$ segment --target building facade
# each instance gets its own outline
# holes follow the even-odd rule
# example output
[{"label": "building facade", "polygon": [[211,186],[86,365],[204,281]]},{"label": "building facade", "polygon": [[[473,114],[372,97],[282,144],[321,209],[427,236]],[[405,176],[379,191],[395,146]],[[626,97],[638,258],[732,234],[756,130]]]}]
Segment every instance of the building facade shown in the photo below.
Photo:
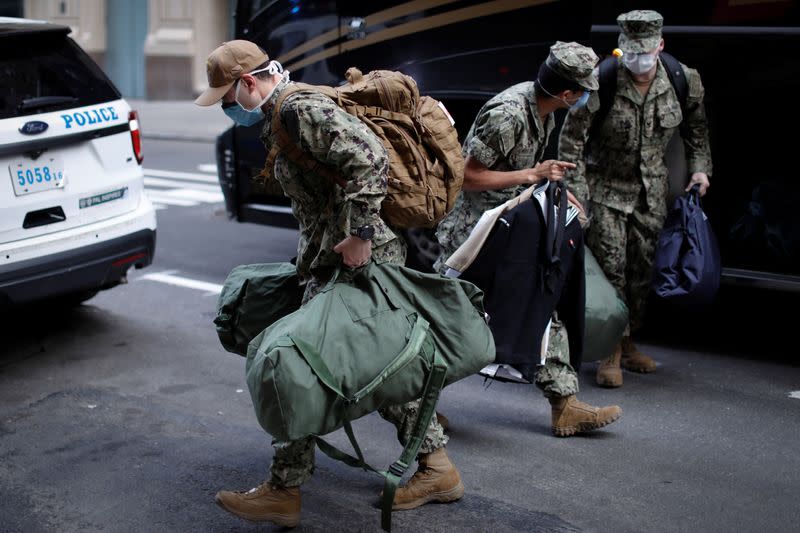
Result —
[{"label": "building facade", "polygon": [[71,37],[98,63],[127,98],[159,100],[188,99],[202,91],[206,84],[205,62],[208,52],[231,37],[234,0],[17,0],[2,0],[1,14],[43,20],[68,26],[72,29]]}]

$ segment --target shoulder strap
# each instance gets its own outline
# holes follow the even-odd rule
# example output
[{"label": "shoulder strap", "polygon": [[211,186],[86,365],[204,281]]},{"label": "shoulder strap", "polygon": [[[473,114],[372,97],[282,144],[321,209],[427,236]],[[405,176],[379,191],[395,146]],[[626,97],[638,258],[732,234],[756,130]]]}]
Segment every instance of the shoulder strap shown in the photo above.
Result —
[{"label": "shoulder strap", "polygon": [[[375,472],[385,476],[383,495],[381,500],[382,528],[387,531],[391,531],[391,513],[395,492],[402,477],[416,458],[435,410],[439,395],[445,383],[448,367],[442,356],[438,351],[429,336],[429,323],[417,314],[407,345],[378,375],[373,381],[349,397],[342,391],[332,373],[317,350],[300,339],[290,336],[298,351],[320,381],[342,400],[344,427],[347,436],[356,453],[356,457],[346,454],[317,435],[314,439],[320,450],[331,458],[352,466]],[[424,350],[430,354],[429,368],[416,421],[409,439],[406,443],[400,457],[392,463],[386,472],[378,470],[365,462],[360,448],[355,438],[347,411],[347,406],[371,394],[386,381],[406,366],[410,360],[418,356]]]},{"label": "shoulder strap", "polygon": [[336,90],[332,88],[296,83],[283,91],[279,96],[272,110],[271,125],[274,138],[274,143],[268,155],[262,175],[268,177],[273,173],[274,164],[278,154],[282,153],[297,165],[306,170],[322,176],[333,182],[338,183],[342,188],[346,185],[345,181],[333,171],[304,152],[292,139],[285,127],[281,115],[282,105],[289,96],[301,92],[319,92],[335,100]]},{"label": "shoulder strap", "polygon": [[[688,82],[684,71],[679,61],[673,56],[665,52],[660,52],[660,58],[664,66],[671,84],[675,92],[685,119],[686,107],[688,96]],[[686,131],[686,123],[683,119],[679,127],[681,134],[685,139]]]},{"label": "shoulder strap", "polygon": [[[616,92],[618,60],[613,56],[607,58],[600,63],[599,70],[599,87],[598,94],[600,101],[600,106],[594,117],[590,128],[589,139],[596,138],[597,131],[602,125],[609,113]],[[688,82],[679,61],[673,56],[665,52],[661,52],[660,57],[667,73],[671,84],[676,92],[682,111],[685,111],[688,94]]]},{"label": "shoulder strap", "polygon": [[616,57],[610,56],[602,61],[599,66],[599,84],[598,95],[600,102],[600,106],[593,118],[588,139],[596,138],[597,132],[604,122],[613,104],[614,97],[616,93],[618,61]]},{"label": "shoulder strap", "polygon": [[661,52],[660,57],[667,73],[670,81],[675,91],[680,103],[681,109],[685,110],[688,94],[688,82],[686,78],[685,73],[679,61],[673,56],[665,52]]}]

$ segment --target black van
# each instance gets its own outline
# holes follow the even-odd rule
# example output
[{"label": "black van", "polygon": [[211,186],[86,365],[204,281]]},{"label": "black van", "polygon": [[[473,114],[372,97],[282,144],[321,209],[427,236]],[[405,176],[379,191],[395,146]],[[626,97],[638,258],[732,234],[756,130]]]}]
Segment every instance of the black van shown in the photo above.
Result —
[{"label": "black van", "polygon": [[[300,1],[240,0],[235,7],[236,37],[255,41],[290,71],[293,80],[317,84],[339,85],[347,68],[400,70],[416,78],[422,92],[443,101],[454,118],[462,139],[483,102],[514,83],[532,79],[553,41],[577,41],[591,45],[601,57],[610,54],[617,41],[616,15],[632,9],[656,9],[665,16],[665,49],[703,75],[715,170],[704,206],[720,241],[725,281],[796,291],[800,289],[800,218],[793,213],[800,191],[794,159],[796,135],[790,133],[800,117],[795,99],[800,92],[800,18],[797,0],[747,2],[700,0],[690,3],[659,1],[516,0],[396,1],[369,2],[356,0]],[[265,158],[258,125],[249,128],[233,127],[220,136],[217,143],[218,169],[229,215],[239,221],[294,227],[289,203],[278,188],[254,190],[250,178],[261,171]],[[420,269],[429,266],[437,252],[430,232],[411,232],[408,237],[413,250],[409,260]],[[681,142],[675,141],[668,157],[676,195],[686,174]],[[557,135],[552,136],[549,156],[555,155]]]}]

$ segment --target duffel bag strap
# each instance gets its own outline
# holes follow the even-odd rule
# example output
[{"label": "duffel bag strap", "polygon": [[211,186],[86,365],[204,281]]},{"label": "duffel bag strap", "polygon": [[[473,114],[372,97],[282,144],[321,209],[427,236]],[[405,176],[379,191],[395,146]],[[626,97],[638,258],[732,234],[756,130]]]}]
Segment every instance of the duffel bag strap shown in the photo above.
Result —
[{"label": "duffel bag strap", "polygon": [[411,332],[409,341],[403,350],[367,385],[355,393],[350,400],[353,403],[358,403],[361,399],[370,395],[386,381],[391,378],[417,356],[425,340],[428,336],[430,325],[425,319],[417,315]]},{"label": "duffel bag strap", "polygon": [[391,465],[386,473],[382,498],[380,503],[382,516],[381,526],[386,531],[391,531],[391,518],[392,506],[396,490],[401,479],[409,467],[416,458],[435,411],[436,406],[441,391],[444,386],[447,373],[447,365],[435,347],[433,364],[428,376],[419,409],[419,413],[411,437],[406,444],[400,457]]},{"label": "duffel bag strap", "polygon": [[338,396],[343,402],[344,409],[343,418],[345,431],[352,446],[357,455],[357,459],[342,452],[320,438],[315,437],[321,450],[332,458],[344,462],[349,465],[363,468],[367,470],[384,474],[365,462],[362,453],[354,435],[347,412],[347,406],[358,401],[375,391],[380,385],[406,366],[408,362],[417,356],[429,332],[430,325],[422,316],[417,315],[410,336],[409,340],[403,350],[366,386],[354,394],[352,398],[346,396],[328,367],[315,348],[306,343],[302,339],[290,337],[301,355],[321,382]]},{"label": "duffel bag strap", "polygon": [[[401,455],[384,473],[365,462],[346,412],[343,427],[358,457],[354,457],[337,448],[318,436],[313,437],[320,450],[331,458],[351,466],[375,472],[385,477],[383,496],[381,501],[382,527],[387,531],[391,531],[391,519],[392,505],[397,487],[402,477],[415,459],[425,436],[446,378],[447,366],[440,354],[434,349],[433,362],[427,377],[418,416],[411,436],[405,446]],[[372,382],[360,390],[351,398],[346,397],[338,385],[332,373],[315,349],[299,339],[291,339],[320,381],[347,403],[354,403],[372,393],[383,383],[403,368],[412,359],[417,356],[429,334],[430,325],[425,319],[417,315],[409,340],[406,346],[379,374]]]},{"label": "duffel bag strap", "polygon": [[402,477],[416,458],[434,413],[439,396],[445,382],[447,371],[447,366],[440,354],[435,351],[433,364],[431,370],[428,374],[419,409],[419,413],[411,435],[400,456],[385,472],[376,469],[365,462],[354,436],[349,421],[343,425],[351,443],[358,454],[358,459],[342,451],[318,436],[314,438],[320,450],[331,458],[344,463],[350,466],[375,472],[385,477],[384,487],[380,504],[381,510],[381,526],[386,531],[391,531],[391,520],[392,506],[397,488]]},{"label": "duffel bag strap", "polygon": [[319,449],[329,457],[355,468],[359,468],[376,473],[383,476],[386,475],[384,471],[377,469],[364,461],[362,453],[353,433],[352,427],[349,421],[345,422],[344,427],[351,444],[356,451],[358,457],[354,457],[329,443],[322,438],[318,436],[313,437]]},{"label": "duffel bag strap", "polygon": [[384,382],[392,377],[399,371],[411,360],[417,356],[429,332],[430,325],[422,316],[417,315],[411,331],[409,340],[406,345],[380,373],[368,384],[351,397],[345,395],[329,368],[315,348],[301,339],[289,335],[290,339],[298,349],[301,355],[321,382],[338,396],[347,404],[356,403],[373,392]]}]

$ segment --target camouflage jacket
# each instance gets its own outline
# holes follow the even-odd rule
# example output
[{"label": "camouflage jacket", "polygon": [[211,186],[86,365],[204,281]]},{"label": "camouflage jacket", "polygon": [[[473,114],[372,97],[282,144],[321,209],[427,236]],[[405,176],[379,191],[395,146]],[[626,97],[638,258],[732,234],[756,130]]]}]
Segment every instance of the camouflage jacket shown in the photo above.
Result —
[{"label": "camouflage jacket", "polygon": [[[302,283],[312,278],[327,279],[333,267],[340,263],[342,257],[333,251],[334,247],[349,235],[351,229],[370,224],[376,228],[372,242],[374,259],[395,260],[405,257],[405,244],[379,217],[381,203],[386,193],[388,174],[388,155],[381,141],[359,120],[341,109],[329,98],[321,94],[303,92],[288,96],[280,110],[282,120],[291,138],[306,154],[334,170],[348,183],[344,189],[326,178],[300,168],[281,153],[276,158],[273,174],[291,203],[293,212],[300,225],[297,268]],[[267,103],[267,117],[261,137],[268,153],[273,143],[271,123],[272,109],[279,96],[291,82],[286,77],[278,85]]]},{"label": "camouflage jacket", "polygon": [[[513,86],[496,95],[482,107],[464,141],[463,154],[477,160],[490,170],[499,171],[511,171],[531,168],[542,159],[550,135],[554,127],[554,120],[550,115],[542,124],[537,107],[533,82],[525,82]],[[483,212],[502,204],[524,191],[531,184],[523,184],[504,189],[483,191],[461,191],[453,210],[438,226],[436,233],[442,252],[434,267],[440,271],[443,263],[467,238]]]},{"label": "camouflage jacket", "polygon": [[712,167],[707,124],[703,103],[704,89],[697,71],[682,65],[689,85],[685,116],[662,63],[659,61],[655,78],[645,98],[638,91],[626,69],[620,65],[618,69],[617,90],[613,103],[596,139],[587,139],[594,115],[600,108],[599,94],[593,92],[586,106],[569,113],[559,138],[559,159],[576,163],[578,167],[568,184],[580,202],[588,207],[587,199],[627,213],[632,213],[643,186],[648,207],[652,211],[663,214],[666,210],[668,183],[665,155],[667,144],[682,121],[686,129],[685,146],[689,173],[704,172],[711,176]]}]

